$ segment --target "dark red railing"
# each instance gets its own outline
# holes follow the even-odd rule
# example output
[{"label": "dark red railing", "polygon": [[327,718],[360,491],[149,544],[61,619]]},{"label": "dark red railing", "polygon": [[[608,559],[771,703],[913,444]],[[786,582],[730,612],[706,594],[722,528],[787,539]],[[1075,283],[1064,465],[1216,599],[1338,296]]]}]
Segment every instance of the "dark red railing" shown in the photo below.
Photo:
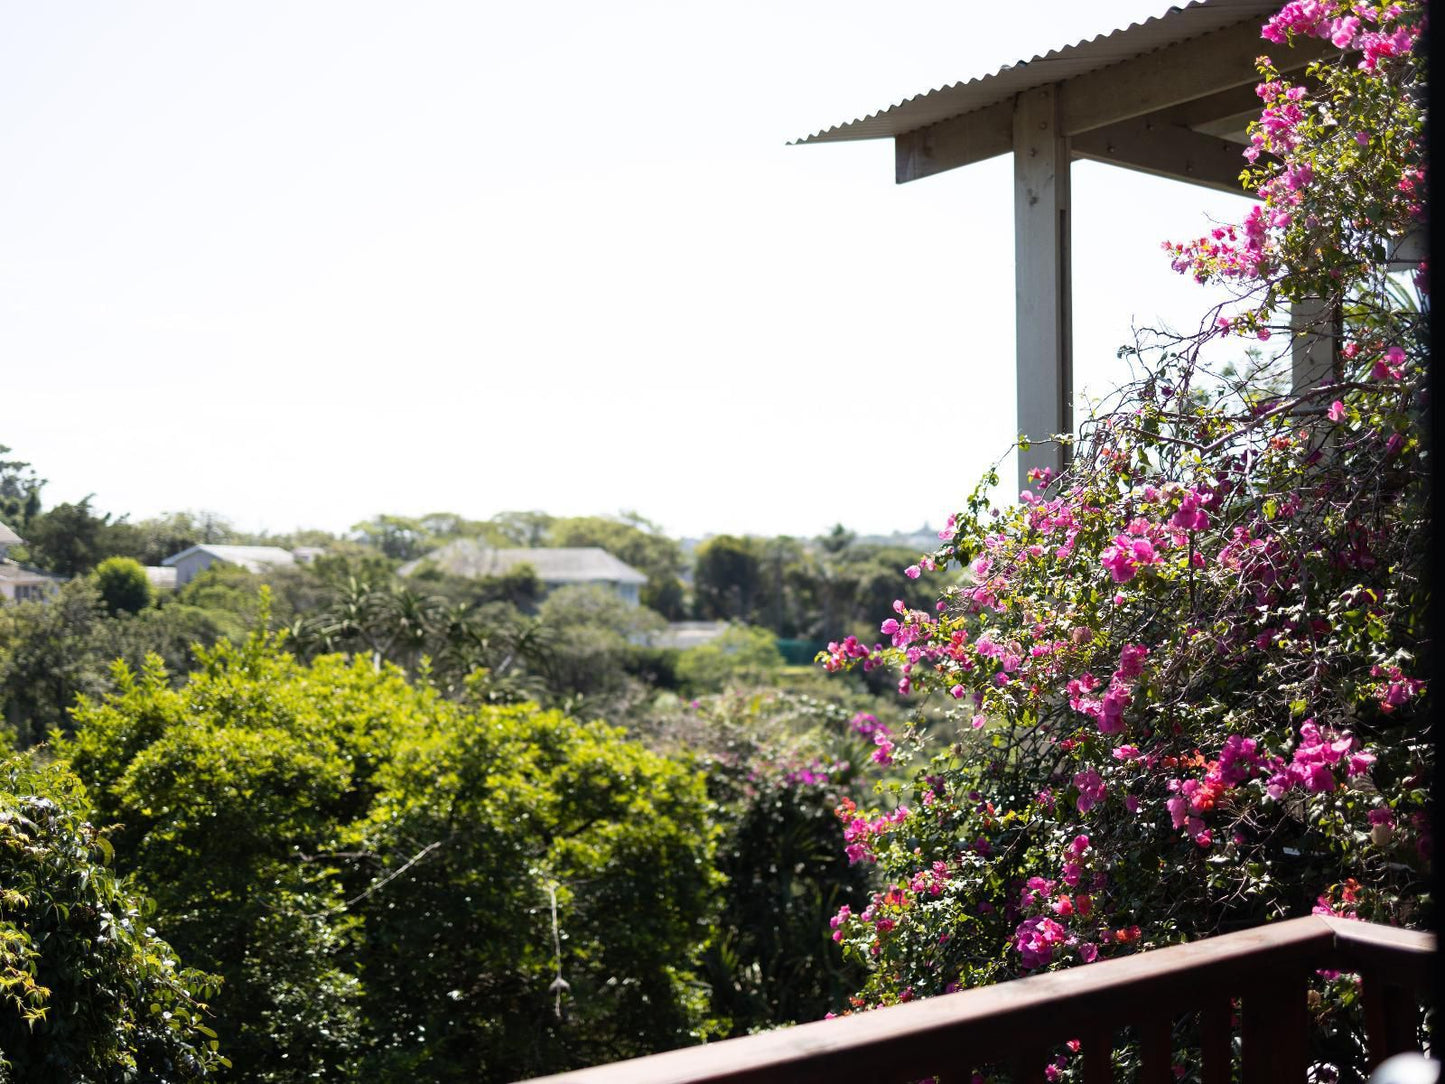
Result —
[{"label": "dark red railing", "polygon": [[[1205,1084],[1229,1084],[1236,1064],[1244,1084],[1304,1084],[1309,1054],[1307,982],[1315,970],[1328,968],[1361,975],[1370,1066],[1395,1053],[1415,1049],[1420,1001],[1429,983],[1435,944],[1434,935],[1313,915],[1076,968],[888,1008],[546,1077],[547,1084],[817,1084],[909,1082],[936,1075],[943,1084],[966,1084],[974,1068],[986,1065],[1011,1066],[1015,1084],[1041,1083],[1051,1053],[1066,1041],[1077,1039],[1086,1083],[1105,1084],[1112,1080],[1111,1055],[1120,1029],[1127,1027],[1140,1053],[1140,1084],[1174,1084],[1172,1065],[1183,1057],[1201,1062]],[[1197,1014],[1197,1042],[1186,1055],[1172,1049],[1176,1020]]]}]

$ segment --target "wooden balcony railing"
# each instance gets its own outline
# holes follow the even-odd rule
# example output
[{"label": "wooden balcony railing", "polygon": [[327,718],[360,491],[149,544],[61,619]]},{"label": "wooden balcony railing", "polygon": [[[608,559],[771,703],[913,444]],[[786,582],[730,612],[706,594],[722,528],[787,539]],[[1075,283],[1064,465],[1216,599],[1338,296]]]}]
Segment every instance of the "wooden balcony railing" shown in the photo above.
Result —
[{"label": "wooden balcony railing", "polygon": [[[1084,1081],[1095,1084],[1112,1081],[1111,1055],[1120,1029],[1128,1027],[1141,1059],[1140,1084],[1174,1084],[1175,1061],[1199,1062],[1205,1084],[1228,1084],[1235,1076],[1247,1084],[1305,1084],[1309,1051],[1307,981],[1318,968],[1360,974],[1370,1067],[1393,1054],[1416,1049],[1420,1002],[1429,983],[1435,944],[1434,935],[1314,915],[1131,956],[893,1007],[546,1077],[547,1084],[779,1084],[916,1081],[936,1075],[942,1084],[967,1084],[973,1069],[991,1064],[1010,1067],[1015,1084],[1044,1081],[1050,1055],[1064,1042],[1079,1039]],[[1172,1049],[1175,1022],[1186,1016],[1197,1020],[1196,1041],[1187,1053]]]}]

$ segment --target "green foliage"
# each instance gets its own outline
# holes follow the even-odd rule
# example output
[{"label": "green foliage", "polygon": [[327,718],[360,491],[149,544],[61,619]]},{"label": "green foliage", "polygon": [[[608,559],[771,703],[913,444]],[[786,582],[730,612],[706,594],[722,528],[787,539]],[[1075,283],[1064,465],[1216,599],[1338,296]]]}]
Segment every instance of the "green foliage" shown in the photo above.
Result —
[{"label": "green foliage", "polygon": [[359,988],[354,967],[344,965],[351,923],[331,913],[342,900],[339,872],[321,856],[333,851],[339,830],[365,809],[373,793],[372,776],[393,742],[409,729],[423,727],[432,693],[412,691],[396,671],[332,656],[306,667],[278,651],[270,637],[255,635],[238,648],[224,641],[200,656],[201,667],[179,688],[172,688],[158,660],[149,660],[139,674],[118,665],[115,692],[77,707],[75,737],[58,748],[94,793],[100,817],[125,825],[115,836],[117,856],[169,918],[172,941],[188,958],[226,977],[216,1004],[219,1030],[243,1080],[276,1081],[338,1078],[357,1041]]},{"label": "green foliage", "polygon": [[55,599],[48,603],[30,603],[0,608],[0,691],[3,695],[6,721],[22,748],[40,741],[67,724],[66,711],[80,693],[96,693],[105,686],[107,662],[99,657],[97,649],[103,642],[102,623],[105,613],[94,585],[86,581],[74,581],[64,585]]},{"label": "green foliage", "polygon": [[752,618],[754,607],[762,582],[759,547],[755,540],[720,534],[699,545],[695,554],[694,585],[697,615],[703,619],[748,621]]},{"label": "green foliage", "polygon": [[91,507],[91,496],[78,502],[61,504],[32,517],[26,527],[27,552],[30,562],[40,568],[68,577],[77,576],[89,571],[107,556],[119,553],[132,557],[129,525],[112,519],[111,514],[97,514]]},{"label": "green foliage", "polygon": [[93,575],[102,601],[110,613],[136,613],[150,606],[153,601],[153,592],[144,568],[138,561],[127,557],[110,557],[98,564]]},{"label": "green foliage", "polygon": [[[223,1043],[244,1080],[502,1080],[687,1042],[701,1025],[701,995],[692,974],[715,885],[702,779],[599,724],[579,724],[557,712],[447,700],[429,684],[409,684],[397,668],[331,655],[303,664],[258,633],[239,646],[222,643],[199,655],[200,668],[174,689],[157,659],[136,672],[117,666],[114,691],[77,707],[75,736],[58,748],[95,795],[98,819],[123,823],[115,838],[117,861],[156,899],[177,949],[226,980],[214,1004]],[[558,894],[562,970],[573,991],[557,1017],[549,886]]]},{"label": "green foliage", "polygon": [[551,592],[539,608],[538,618],[546,649],[538,652],[533,662],[554,702],[574,708],[586,699],[589,711],[616,717],[630,701],[646,695],[628,675],[626,663],[636,645],[641,645],[665,626],[660,616],[645,607],[630,605],[608,589],[591,585],[570,585]]},{"label": "green foliage", "polygon": [[[0,522],[20,533],[40,511],[40,493],[46,482],[37,477],[30,463],[21,460],[0,458]],[[8,446],[0,445],[0,457],[8,455],[11,450]]]},{"label": "green foliage", "polygon": [[700,995],[691,972],[715,888],[705,796],[700,777],[623,739],[621,732],[599,724],[581,725],[558,713],[518,706],[441,717],[434,729],[404,741],[380,774],[381,792],[369,817],[352,831],[349,847],[368,853],[372,884],[395,878],[358,904],[366,936],[367,1014],[377,1042],[363,1063],[363,1078],[445,1081],[501,1080],[636,1055],[693,1041]]},{"label": "green foliage", "polygon": [[435,540],[431,532],[417,519],[401,516],[384,514],[356,524],[351,528],[358,540],[375,549],[392,561],[402,562],[419,558],[434,548]]},{"label": "green foliage", "polygon": [[863,967],[846,960],[830,936],[829,919],[844,904],[859,904],[869,884],[869,870],[849,863],[842,850],[835,808],[849,795],[865,790],[875,778],[866,745],[851,735],[849,720],[855,712],[834,687],[826,699],[779,690],[729,694],[707,698],[690,709],[686,744],[698,750],[722,831],[717,853],[718,870],[727,878],[705,959],[713,1012],[725,1034],[738,1035],[782,1024],[815,1020],[842,1006],[863,978]]},{"label": "green foliage", "polygon": [[99,1084],[122,1080],[164,1083],[212,1079],[227,1062],[219,1053],[204,1001],[216,991],[214,978],[181,966],[174,951],[146,922],[152,907],[111,869],[111,845],[91,821],[91,809],[75,778],[59,766],[42,767],[30,756],[0,762],[0,1080],[44,1084]]},{"label": "green foliage", "polygon": [[752,685],[764,683],[784,665],[784,659],[778,649],[776,638],[769,630],[743,625],[730,625],[716,638],[682,652],[677,667],[677,675],[685,688],[696,694],[722,691],[730,685]]}]

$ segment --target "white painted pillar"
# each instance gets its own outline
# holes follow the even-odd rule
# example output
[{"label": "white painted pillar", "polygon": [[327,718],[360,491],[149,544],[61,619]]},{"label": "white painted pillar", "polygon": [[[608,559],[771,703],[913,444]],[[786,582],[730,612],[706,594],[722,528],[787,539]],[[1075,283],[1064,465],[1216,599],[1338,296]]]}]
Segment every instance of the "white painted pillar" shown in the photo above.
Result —
[{"label": "white painted pillar", "polygon": [[1305,298],[1290,307],[1292,367],[1291,387],[1294,394],[1299,394],[1338,378],[1336,353],[1339,346],[1338,313],[1319,298]]},{"label": "white painted pillar", "polygon": [[[1047,440],[1054,433],[1073,433],[1073,402],[1070,261],[1070,147],[1059,122],[1058,96],[1054,86],[1023,92],[1016,99],[1013,118],[1017,360],[1017,430],[1033,440]],[[1019,487],[1029,488],[1028,470],[1042,466],[1061,472],[1068,458],[1059,445],[1035,445],[1018,457]]]}]

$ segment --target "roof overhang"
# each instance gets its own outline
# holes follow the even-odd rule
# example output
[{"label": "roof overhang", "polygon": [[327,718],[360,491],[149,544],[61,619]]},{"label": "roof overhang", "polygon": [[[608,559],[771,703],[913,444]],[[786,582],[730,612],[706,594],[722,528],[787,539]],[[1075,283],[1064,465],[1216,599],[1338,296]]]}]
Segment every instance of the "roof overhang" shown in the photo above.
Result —
[{"label": "roof overhang", "polygon": [[996,73],[932,90],[875,113],[796,140],[796,144],[892,138],[895,144],[895,179],[902,184],[1012,151],[1015,102],[1020,94],[1050,86],[1055,88],[1061,132],[1073,158],[1095,160],[1243,195],[1240,180],[1245,125],[1258,113],[1256,57],[1270,53],[1282,71],[1295,71],[1332,51],[1328,41],[1299,38],[1292,47],[1273,45],[1260,37],[1261,22],[1278,7],[1278,0],[1198,0],[1161,16],[1003,68]]}]

